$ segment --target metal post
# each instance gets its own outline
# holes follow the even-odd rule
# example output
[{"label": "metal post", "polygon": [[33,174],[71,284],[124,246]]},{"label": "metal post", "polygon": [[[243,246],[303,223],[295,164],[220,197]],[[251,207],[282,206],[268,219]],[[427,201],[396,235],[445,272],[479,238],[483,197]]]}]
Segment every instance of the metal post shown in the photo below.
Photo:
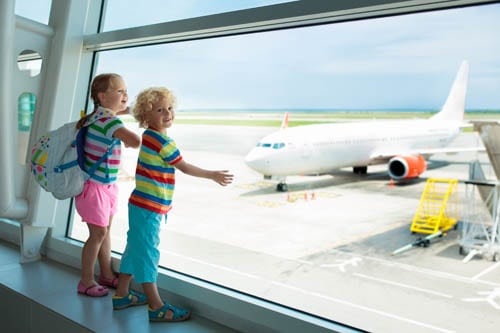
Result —
[{"label": "metal post", "polygon": [[16,65],[14,54],[15,14],[15,0],[2,0],[0,3],[0,127],[0,156],[3,156],[0,160],[0,182],[2,188],[0,192],[0,217],[20,219],[27,217],[28,208],[27,201],[23,199],[16,198],[14,170],[14,164],[16,160],[12,140],[17,130],[14,119],[16,109],[14,106],[12,92],[13,70]]}]

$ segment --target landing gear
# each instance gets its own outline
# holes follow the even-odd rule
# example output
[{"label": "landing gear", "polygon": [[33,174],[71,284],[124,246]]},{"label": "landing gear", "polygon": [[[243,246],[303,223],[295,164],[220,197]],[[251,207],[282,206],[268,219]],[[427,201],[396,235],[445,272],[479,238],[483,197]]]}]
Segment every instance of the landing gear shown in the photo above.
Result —
[{"label": "landing gear", "polygon": [[362,175],[366,175],[367,173],[367,166],[360,166],[356,167],[353,167],[353,173],[355,174]]},{"label": "landing gear", "polygon": [[288,191],[288,187],[286,183],[281,182],[277,184],[276,189],[279,192],[286,192]]}]

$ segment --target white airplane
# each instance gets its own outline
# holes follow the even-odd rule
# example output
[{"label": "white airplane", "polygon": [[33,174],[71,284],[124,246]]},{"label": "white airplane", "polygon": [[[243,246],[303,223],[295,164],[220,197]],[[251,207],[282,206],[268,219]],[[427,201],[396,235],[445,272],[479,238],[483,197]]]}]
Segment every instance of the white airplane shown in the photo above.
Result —
[{"label": "white airplane", "polygon": [[345,167],[353,167],[353,172],[359,174],[367,174],[367,166],[387,163],[389,176],[396,181],[419,177],[427,168],[426,158],[435,153],[463,151],[467,149],[451,149],[446,147],[460,132],[463,122],[469,67],[467,61],[463,61],[444,105],[438,113],[428,119],[397,120],[307,125],[292,127],[286,127],[288,117],[286,113],[281,129],[264,137],[245,157],[245,162],[249,167],[262,174],[267,179],[278,180],[277,191],[287,191],[286,176],[297,175],[326,174]]}]

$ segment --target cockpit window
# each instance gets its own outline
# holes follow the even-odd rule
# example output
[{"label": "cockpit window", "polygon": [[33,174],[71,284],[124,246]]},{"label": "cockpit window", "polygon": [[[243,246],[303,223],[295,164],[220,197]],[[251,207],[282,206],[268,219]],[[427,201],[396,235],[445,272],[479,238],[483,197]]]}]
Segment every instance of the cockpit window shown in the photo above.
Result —
[{"label": "cockpit window", "polygon": [[259,142],[258,144],[257,142],[257,147],[270,148],[272,147],[274,149],[280,149],[284,147],[285,147],[285,143],[272,143],[274,144],[269,143],[265,143]]}]

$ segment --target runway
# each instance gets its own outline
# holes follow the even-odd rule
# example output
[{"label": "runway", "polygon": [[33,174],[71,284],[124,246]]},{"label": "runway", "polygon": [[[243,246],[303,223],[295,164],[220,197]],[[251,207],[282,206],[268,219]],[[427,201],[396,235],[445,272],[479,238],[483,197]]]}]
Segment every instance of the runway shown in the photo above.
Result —
[{"label": "runway", "polygon": [[[275,185],[248,168],[243,161],[244,156],[261,137],[275,129],[271,128],[225,126],[175,125],[168,132],[176,141],[186,161],[208,169],[229,169],[235,176],[235,182],[226,189],[208,180],[189,177],[178,171],[174,207],[162,232],[161,245],[162,253],[161,264],[172,269],[296,309],[371,332],[496,332],[500,326],[500,264],[477,257],[464,264],[458,251],[460,229],[450,231],[446,236],[434,240],[428,248],[417,247],[396,256],[391,255],[394,250],[415,240],[417,236],[411,234],[409,228],[427,178],[431,177],[467,179],[469,162],[479,158],[488,173],[487,156],[483,153],[464,153],[453,155],[436,155],[431,158],[429,168],[420,179],[401,186],[391,184],[384,166],[369,167],[367,176],[359,176],[346,169],[332,175],[288,178],[289,193],[275,192]],[[136,152],[128,150],[125,156],[120,185],[123,205],[133,186],[132,178]],[[127,225],[126,209],[121,209],[114,222],[112,241],[115,249],[123,249]],[[480,144],[476,134],[462,134],[453,145]],[[464,200],[464,183],[459,183],[460,199]],[[467,206],[461,201],[461,215]],[[78,232],[80,223],[75,223],[75,236]]]}]

